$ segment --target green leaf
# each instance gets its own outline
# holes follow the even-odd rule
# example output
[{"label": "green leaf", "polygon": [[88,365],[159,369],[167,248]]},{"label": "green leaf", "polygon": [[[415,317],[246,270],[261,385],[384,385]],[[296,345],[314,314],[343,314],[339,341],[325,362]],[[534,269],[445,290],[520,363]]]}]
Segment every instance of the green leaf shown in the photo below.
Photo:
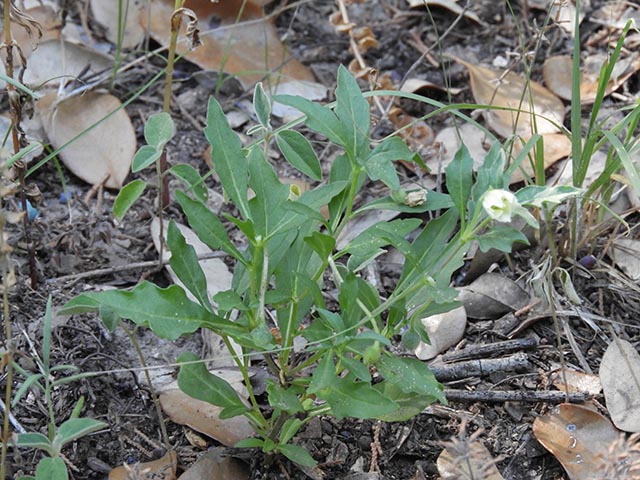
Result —
[{"label": "green leaf", "polygon": [[287,201],[289,193],[289,187],[281,183],[272,167],[266,160],[261,149],[255,148],[250,151],[248,158],[250,178],[249,184],[255,193],[255,197],[249,203],[251,217],[256,233],[266,238],[273,234],[279,225],[287,220],[282,214],[282,204]]},{"label": "green leaf", "polygon": [[520,242],[528,245],[529,242],[526,236],[519,230],[515,228],[503,225],[496,225],[484,234],[480,235],[476,237],[479,247],[482,252],[486,252],[491,249],[495,249],[503,252],[510,253],[512,250],[513,243]]},{"label": "green leaf", "polygon": [[360,361],[353,358],[345,355],[340,357],[340,360],[344,366],[352,374],[359,379],[366,382],[371,382],[371,375],[369,371],[369,368]]},{"label": "green leaf", "polygon": [[347,181],[336,181],[318,187],[312,190],[307,191],[302,194],[297,201],[311,208],[318,210],[323,206],[328,204],[332,199],[344,191],[349,184]]},{"label": "green leaf", "polygon": [[479,201],[487,190],[492,189],[501,189],[508,188],[509,182],[509,178],[505,173],[506,160],[501,144],[495,141],[491,148],[485,157],[482,165],[478,168],[475,183],[472,189],[472,195],[475,202]]},{"label": "green leaf", "polygon": [[181,366],[178,377],[178,385],[181,391],[194,398],[220,407],[238,409],[236,415],[242,414],[247,408],[238,396],[237,392],[231,386],[227,381],[209,372],[198,356],[189,352],[184,352],[178,359],[178,363],[192,362],[196,363],[187,363]]},{"label": "green leaf", "polygon": [[48,457],[40,459],[36,469],[35,476],[35,480],[68,480],[68,473],[67,468],[62,458],[58,457]]},{"label": "green leaf", "polygon": [[530,206],[541,208],[546,204],[555,205],[561,203],[567,199],[578,196],[583,190],[569,185],[552,187],[531,185],[520,189],[515,195],[520,204]]},{"label": "green leaf", "polygon": [[340,378],[336,378],[332,385],[319,391],[317,396],[327,402],[331,408],[331,413],[338,419],[349,417],[364,419],[378,418],[393,411],[398,408],[397,403],[388,398],[372,387],[369,383],[361,382],[352,382],[346,379]]},{"label": "green leaf", "polygon": [[187,185],[197,199],[203,202],[207,202],[208,194],[207,188],[200,174],[193,166],[186,164],[178,164],[170,168],[169,172],[182,181]]},{"label": "green leaf", "polygon": [[136,179],[124,186],[118,194],[114,202],[113,211],[114,216],[120,221],[123,219],[126,213],[142,194],[146,187],[146,182],[140,179]]},{"label": "green leaf", "polygon": [[461,147],[456,153],[454,158],[445,170],[446,176],[446,183],[447,189],[461,217],[465,217],[467,201],[469,197],[471,189],[473,177],[473,160],[466,146],[462,143]]},{"label": "green leaf", "polygon": [[401,138],[394,136],[386,139],[377,146],[370,154],[365,165],[368,175],[371,180],[380,180],[393,190],[400,189],[400,184],[394,162],[400,160],[411,162],[413,158],[413,154]]},{"label": "green leaf", "polygon": [[54,441],[53,443],[57,451],[58,451],[66,444],[74,441],[84,436],[102,429],[108,426],[106,423],[90,418],[71,418],[60,425],[57,429]]},{"label": "green leaf", "polygon": [[286,389],[281,386],[276,384],[273,380],[268,380],[267,390],[269,403],[273,408],[282,410],[288,413],[293,414],[305,411],[304,410],[296,392],[293,388]]},{"label": "green leaf", "polygon": [[305,237],[304,241],[318,254],[320,258],[324,261],[331,255],[335,246],[336,241],[334,237],[315,231],[310,235]]},{"label": "green leaf", "polygon": [[150,145],[144,145],[137,151],[132,162],[131,170],[135,173],[142,170],[147,167],[156,162],[160,157],[162,153],[162,150],[156,150],[156,148]]},{"label": "green leaf", "polygon": [[297,445],[291,444],[287,444],[278,446],[278,451],[288,458],[290,460],[300,465],[307,467],[313,467],[317,465],[317,463],[309,453],[308,451],[301,447]]},{"label": "green leaf", "polygon": [[154,114],[149,117],[144,128],[144,134],[147,144],[159,151],[163,149],[165,145],[175,134],[175,125],[169,113],[165,112],[160,112]]},{"label": "green leaf", "polygon": [[363,96],[361,91],[355,79],[343,65],[340,65],[338,72],[337,87],[335,92],[336,100],[336,104],[335,113],[342,123],[343,135],[347,142],[344,146],[347,153],[353,160],[358,160],[358,163],[364,163],[369,146],[370,112],[370,106]]},{"label": "green leaf", "polygon": [[248,438],[241,440],[234,445],[235,448],[262,448],[264,444],[264,440],[257,438]]},{"label": "green leaf", "polygon": [[346,148],[347,142],[343,133],[343,126],[331,109],[320,105],[302,97],[287,95],[276,95],[274,100],[285,105],[295,108],[306,115],[306,125],[311,129],[324,135],[332,142]]},{"label": "green leaf", "polygon": [[315,180],[322,181],[322,171],[320,163],[310,143],[303,135],[296,131],[292,130],[286,130],[279,133],[276,138],[277,144],[285,158],[292,166],[301,172]]},{"label": "green leaf", "polygon": [[228,312],[234,309],[241,311],[245,311],[249,309],[244,303],[241,296],[233,290],[227,290],[218,292],[214,295],[213,300],[217,306],[220,311]]},{"label": "green leaf", "polygon": [[182,288],[176,285],[163,289],[145,280],[131,291],[123,291],[113,290],[83,294],[73,299],[63,306],[59,313],[65,315],[96,311],[102,306],[106,306],[121,318],[128,319],[139,325],[149,326],[155,334],[163,338],[174,340],[187,333],[192,333],[202,326],[218,332],[223,330],[227,333],[242,333],[246,330],[238,324],[226,320],[208,311],[196,303],[189,300]]},{"label": "green leaf", "polygon": [[36,448],[42,450],[46,452],[50,455],[54,455],[53,446],[48,437],[42,434],[38,433],[30,433],[23,433],[17,434],[17,439],[16,444],[18,447],[31,448]]},{"label": "green leaf", "polygon": [[321,390],[330,387],[338,378],[335,373],[335,365],[333,362],[333,355],[331,351],[328,351],[322,358],[316,367],[312,374],[311,381],[306,391],[310,394],[316,394]]},{"label": "green leaf", "polygon": [[259,122],[264,128],[270,129],[271,102],[265,93],[262,82],[258,82],[255,86],[253,100],[253,107]]},{"label": "green leaf", "polygon": [[304,424],[303,420],[296,418],[289,418],[284,424],[280,432],[279,440],[280,444],[287,444],[294,436]]},{"label": "green leaf", "polygon": [[200,201],[192,199],[182,192],[177,190],[176,197],[186,216],[192,229],[196,232],[198,238],[213,250],[221,249],[237,260],[243,262],[245,261],[243,256],[230,239],[224,226],[218,217],[212,212]]},{"label": "green leaf", "polygon": [[414,393],[422,395],[427,395],[445,402],[442,386],[435,378],[434,374],[430,371],[426,364],[419,360],[414,358],[383,355],[376,365],[378,371],[382,374],[386,381],[395,385],[405,393]]},{"label": "green leaf", "polygon": [[437,398],[427,395],[421,395],[414,393],[408,393],[404,392],[394,384],[385,381],[381,383],[376,384],[374,388],[381,392],[386,397],[396,402],[398,408],[387,414],[381,416],[379,419],[388,422],[399,422],[406,421],[418,415],[429,405],[435,402]]},{"label": "green leaf", "polygon": [[193,246],[188,244],[181,232],[172,219],[169,224],[167,235],[167,244],[171,252],[170,265],[179,279],[184,285],[194,296],[203,307],[212,312],[211,304],[208,297],[207,286],[207,280],[199,262],[197,254]]},{"label": "green leaf", "polygon": [[242,144],[237,134],[231,129],[220,105],[214,97],[210,97],[207,114],[207,124],[204,130],[205,135],[212,147],[211,156],[214,167],[225,192],[234,203],[245,220],[250,218],[247,195],[248,177],[248,163],[242,148]]}]

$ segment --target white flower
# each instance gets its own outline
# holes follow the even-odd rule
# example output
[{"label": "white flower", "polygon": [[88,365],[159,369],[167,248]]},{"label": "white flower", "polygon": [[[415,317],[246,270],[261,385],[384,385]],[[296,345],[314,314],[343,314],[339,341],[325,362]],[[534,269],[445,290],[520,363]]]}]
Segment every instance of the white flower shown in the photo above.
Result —
[{"label": "white flower", "polygon": [[494,189],[486,192],[482,201],[482,205],[488,216],[496,221],[506,223],[511,221],[513,215],[520,212],[521,207],[515,195],[509,191],[505,190]]}]

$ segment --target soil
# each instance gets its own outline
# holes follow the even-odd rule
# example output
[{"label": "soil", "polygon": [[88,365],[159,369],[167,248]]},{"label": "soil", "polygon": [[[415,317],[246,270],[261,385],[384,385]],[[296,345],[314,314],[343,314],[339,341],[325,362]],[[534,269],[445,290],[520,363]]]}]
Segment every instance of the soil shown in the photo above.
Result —
[{"label": "soil", "polygon": [[[18,280],[9,297],[16,359],[25,370],[35,372],[34,351],[41,351],[43,317],[48,296],[52,298],[54,311],[80,292],[133,286],[143,277],[164,286],[171,283],[166,271],[150,268],[83,278],[73,277],[83,272],[158,259],[149,234],[155,190],[148,191],[122,223],[116,223],[111,213],[115,192],[101,190],[85,201],[89,187],[65,171],[73,201],[61,201],[63,189],[53,163],[47,163],[31,179],[43,193],[39,217],[31,223],[31,237],[35,245],[38,285],[34,290],[29,285],[29,268],[22,229],[15,229],[11,235]],[[566,479],[559,463],[533,438],[531,426],[535,417],[548,411],[550,403],[450,402],[447,406],[437,405],[408,422],[394,424],[352,420],[316,419],[307,426],[298,439],[320,463],[326,478],[437,479],[436,461],[447,440],[481,431],[478,438],[496,460],[505,480]],[[69,364],[81,371],[100,374],[62,385],[53,392],[55,418],[66,420],[79,398],[84,397],[83,415],[108,422],[110,428],[75,442],[64,451],[74,479],[104,479],[112,466],[154,459],[162,455],[160,427],[149,389],[133,366],[141,365],[128,338],[120,329],[110,334],[95,316],[54,317],[51,357],[53,365]],[[353,23],[371,28],[380,44],[364,56],[370,66],[397,79],[409,76],[462,89],[455,102],[472,102],[465,68],[442,57],[453,54],[473,63],[490,65],[498,57],[507,59],[516,71],[520,68],[518,30],[524,34],[527,52],[536,37],[536,25],[542,25],[545,12],[521,9],[526,2],[514,2],[515,16],[507,10],[508,2],[471,2],[482,24],[464,18],[443,37],[457,16],[445,9],[433,7],[430,18],[422,8],[410,9],[404,0],[355,1],[348,9]],[[337,33],[328,21],[335,2],[302,2],[277,16],[277,25],[294,54],[315,73],[317,80],[333,90],[338,65],[351,62],[347,35]],[[535,338],[538,347],[526,353],[529,367],[522,372],[503,372],[456,381],[444,386],[467,391],[516,390],[524,393],[551,389],[547,374],[561,363],[553,321],[546,317],[519,332],[519,337]],[[208,171],[203,157],[207,144],[201,132],[210,88],[192,74],[198,69],[186,62],[178,62],[174,93],[179,105],[172,110],[179,132],[167,149],[172,162],[188,162],[204,174]],[[584,307],[618,322],[618,334],[637,340],[637,321],[631,312],[638,311],[640,296],[605,273],[596,269],[588,276],[577,276],[576,287]],[[174,342],[161,341],[144,329],[133,331],[149,365],[171,365],[182,350],[205,353],[200,335]],[[590,367],[596,373],[606,344],[582,319],[562,318]],[[251,479],[314,478],[286,460],[251,453]],[[13,410],[14,417],[29,431],[46,432],[48,412],[40,392],[29,391]],[[537,247],[498,261],[497,270],[514,279],[522,278],[544,257],[545,247]],[[169,435],[184,470],[216,441],[206,440],[205,448],[193,446],[187,438],[188,428],[166,421]],[[572,40],[560,28],[550,28],[536,58],[533,77],[540,80],[541,60],[550,55],[570,53]],[[470,323],[464,341],[457,348],[505,340],[499,321],[486,320]],[[142,119],[159,108],[163,90],[160,85],[127,108],[142,142]],[[38,452],[10,450],[10,479],[34,472]],[[135,82],[116,84],[115,94],[124,97],[157,72],[156,67],[139,68]],[[224,88],[218,98],[226,108],[232,108],[252,94],[237,88]],[[567,365],[581,365],[564,335],[560,347]],[[441,39],[425,61],[414,47],[417,38],[427,45]],[[425,113],[422,104],[403,102],[404,111],[417,116]],[[288,168],[277,157],[273,163],[282,177],[292,176]],[[451,123],[450,117],[436,117],[430,126],[436,130]],[[154,185],[155,179],[150,168],[130,178],[141,178]],[[632,94],[640,84],[637,73],[625,86]],[[182,221],[180,209],[172,205],[166,215]],[[442,60],[444,67],[430,65],[428,58]],[[291,2],[281,1],[268,8],[273,11]],[[228,453],[247,460],[246,454],[230,449]],[[209,188],[219,188],[214,178],[207,179]],[[598,257],[602,245],[595,243],[593,253]],[[596,26],[587,22],[582,28],[594,30]]]}]

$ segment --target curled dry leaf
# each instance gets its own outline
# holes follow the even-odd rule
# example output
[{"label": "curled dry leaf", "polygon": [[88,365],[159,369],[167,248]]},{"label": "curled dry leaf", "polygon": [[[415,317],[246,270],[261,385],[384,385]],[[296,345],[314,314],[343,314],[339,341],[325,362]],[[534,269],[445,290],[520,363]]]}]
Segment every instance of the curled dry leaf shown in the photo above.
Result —
[{"label": "curled dry leaf", "polygon": [[430,316],[421,320],[429,337],[430,345],[421,341],[414,351],[417,358],[421,360],[430,360],[458,343],[463,337],[467,321],[467,316],[464,306],[461,306],[444,313]]},{"label": "curled dry leaf", "polygon": [[[36,50],[38,44],[52,40],[56,40],[60,38],[60,28],[61,23],[52,7],[44,5],[40,5],[27,9],[26,13],[40,26],[42,35],[43,36],[39,36],[37,29],[33,28],[28,29],[18,25],[12,26],[12,36],[15,44],[19,46],[25,58],[29,58],[34,50]],[[20,55],[14,55],[14,66],[20,66]],[[4,59],[6,55],[4,48],[0,54],[0,58]],[[4,60],[2,63],[2,70],[4,73]]]},{"label": "curled dry leaf", "polygon": [[529,294],[525,291],[515,282],[499,274],[490,272],[482,275],[469,285],[459,288],[458,300],[464,304],[468,316],[477,319],[493,319],[498,318],[507,313],[513,312],[526,306],[530,300]]},{"label": "curled dry leaf", "polygon": [[[572,57],[567,55],[549,57],[545,62],[543,68],[543,76],[545,84],[548,88],[562,99],[571,100],[572,92]],[[597,54],[587,57],[581,69],[580,90],[580,100],[583,105],[594,103],[597,93],[600,70],[606,60],[606,56]],[[640,69],[640,54],[636,53],[625,58],[619,59],[616,63],[611,77],[605,89],[605,96],[618,89],[628,79]]]},{"label": "curled dry leaf", "polygon": [[[121,46],[126,49],[134,47],[143,41],[145,33],[142,27],[140,15],[142,7],[142,0],[129,0],[121,3],[123,4],[122,18],[124,19]],[[106,29],[106,36],[108,40],[114,44],[118,44],[118,33],[120,21],[119,10],[119,1],[91,0],[91,9],[94,19],[102,26]]]},{"label": "curled dry leaf", "polygon": [[465,66],[469,72],[471,89],[477,104],[498,107],[500,109],[484,110],[484,115],[488,126],[501,136],[507,137],[515,133],[523,138],[530,138],[534,133],[545,134],[560,132],[565,114],[563,102],[551,92],[537,82],[529,81],[514,72],[502,73],[455,58],[455,60]]},{"label": "curled dry leaf", "polygon": [[603,356],[599,371],[608,410],[614,423],[619,429],[629,432],[640,432],[640,355],[631,343],[621,339],[614,338],[613,342],[609,345]]},{"label": "curled dry leaf", "polygon": [[533,425],[533,432],[538,441],[561,463],[571,480],[603,480],[596,472],[601,468],[601,464],[609,449],[618,439],[619,434],[609,419],[597,412],[581,405],[563,403],[553,408],[549,414],[536,418]]},{"label": "curled dry leaf", "polygon": [[147,478],[153,478],[159,480],[175,480],[178,462],[176,452],[172,450],[159,459],[149,462],[120,466],[113,469],[109,475],[109,480],[128,480],[132,478],[138,479]]},{"label": "curled dry leaf", "polygon": [[[119,189],[128,175],[137,144],[136,135],[128,115],[117,98],[107,93],[93,91],[80,96],[74,96],[56,103],[56,93],[48,93],[37,102],[36,107],[42,120],[44,130],[54,148],[64,147],[60,153],[60,157],[70,171],[83,180],[93,185],[103,182],[107,188]],[[89,131],[85,131],[98,122],[102,123]],[[109,115],[108,119],[101,121]]]},{"label": "curled dry leaf", "polygon": [[[218,70],[224,66],[224,72],[237,75],[246,89],[263,78],[266,74],[276,72],[283,80],[290,79],[313,81],[313,74],[297,60],[291,58],[291,54],[281,42],[275,26],[265,17],[261,6],[252,1],[228,0],[213,3],[209,0],[186,0],[184,6],[195,13],[201,26],[216,25],[216,27],[200,32],[200,39],[204,45],[190,52],[184,37],[185,27],[183,21],[182,34],[178,43],[177,53],[189,52],[185,57],[205,70]],[[162,0],[151,3],[150,15],[141,14],[143,26],[148,29],[152,37],[162,45],[169,45],[170,31],[166,24],[173,13],[174,0]],[[243,7],[239,23],[236,17]],[[147,26],[147,16],[150,22]]]}]

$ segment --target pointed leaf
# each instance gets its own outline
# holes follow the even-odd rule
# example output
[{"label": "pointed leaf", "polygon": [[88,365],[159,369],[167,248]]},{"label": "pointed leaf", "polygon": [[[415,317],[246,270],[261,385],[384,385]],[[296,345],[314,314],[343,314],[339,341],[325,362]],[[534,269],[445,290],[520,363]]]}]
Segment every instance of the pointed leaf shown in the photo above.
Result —
[{"label": "pointed leaf", "polygon": [[66,421],[59,426],[56,432],[54,443],[59,445],[61,447],[66,444],[74,441],[84,436],[102,429],[108,426],[106,423],[90,418],[73,418]]},{"label": "pointed leaf", "polygon": [[181,390],[188,395],[196,399],[207,402],[220,407],[238,409],[238,415],[247,410],[237,393],[227,381],[209,372],[198,356],[192,353],[186,352],[178,357],[178,362],[182,363],[187,362],[195,362],[182,365],[178,377],[178,384]]},{"label": "pointed leaf", "polygon": [[318,181],[322,181],[322,170],[318,159],[310,143],[303,135],[296,131],[292,130],[286,130],[279,133],[276,138],[277,144],[285,158],[293,167],[313,179]]},{"label": "pointed leaf", "polygon": [[212,212],[200,201],[192,199],[182,192],[177,190],[176,197],[189,221],[191,227],[202,241],[213,250],[221,249],[236,259],[243,262],[244,258],[240,252],[231,241],[224,226],[218,217]]},{"label": "pointed leaf", "polygon": [[342,125],[331,109],[310,101],[302,97],[287,95],[277,95],[274,99],[278,102],[295,108],[305,114],[306,118],[305,124],[313,130],[325,136],[332,142],[343,147],[346,147],[347,142],[343,133]]},{"label": "pointed leaf", "polygon": [[347,142],[344,146],[348,155],[354,159],[359,159],[359,163],[364,162],[365,156],[368,149],[370,122],[370,107],[368,102],[364,98],[355,78],[350,74],[346,67],[340,65],[338,72],[337,88],[335,93],[336,97],[336,105],[335,112],[342,123],[343,135]]},{"label": "pointed leaf", "polygon": [[253,101],[253,105],[255,113],[261,125],[266,128],[270,128],[271,103],[265,92],[263,87],[262,82],[258,82],[255,87],[254,92]]},{"label": "pointed leaf", "polygon": [[326,401],[330,405],[332,414],[339,419],[350,417],[365,419],[377,418],[389,413],[398,408],[398,404],[375,389],[369,383],[361,382],[352,382],[341,378],[337,378],[332,385],[318,392],[318,397]]},{"label": "pointed leaf", "polygon": [[168,247],[171,252],[170,265],[173,270],[179,279],[184,285],[194,296],[202,306],[211,312],[212,309],[207,290],[207,281],[199,261],[198,256],[193,246],[186,243],[185,238],[173,220],[171,220],[168,227],[167,238]]},{"label": "pointed leaf", "polygon": [[446,167],[446,185],[450,195],[461,217],[465,216],[467,202],[471,189],[473,177],[473,160],[467,148],[463,143],[450,164]]},{"label": "pointed leaf", "polygon": [[282,454],[292,461],[306,467],[313,467],[318,464],[309,453],[308,451],[298,445],[290,444],[285,445],[281,445],[277,448]]},{"label": "pointed leaf", "polygon": [[174,166],[168,171],[186,184],[197,199],[203,202],[207,202],[208,194],[207,188],[201,176],[195,168],[188,164],[179,164]]},{"label": "pointed leaf", "polygon": [[205,135],[211,146],[211,156],[214,168],[219,177],[225,192],[234,203],[245,220],[250,218],[247,195],[248,177],[248,164],[242,149],[242,144],[238,136],[230,127],[221,106],[214,97],[210,97],[207,114],[207,124],[204,130]]}]

